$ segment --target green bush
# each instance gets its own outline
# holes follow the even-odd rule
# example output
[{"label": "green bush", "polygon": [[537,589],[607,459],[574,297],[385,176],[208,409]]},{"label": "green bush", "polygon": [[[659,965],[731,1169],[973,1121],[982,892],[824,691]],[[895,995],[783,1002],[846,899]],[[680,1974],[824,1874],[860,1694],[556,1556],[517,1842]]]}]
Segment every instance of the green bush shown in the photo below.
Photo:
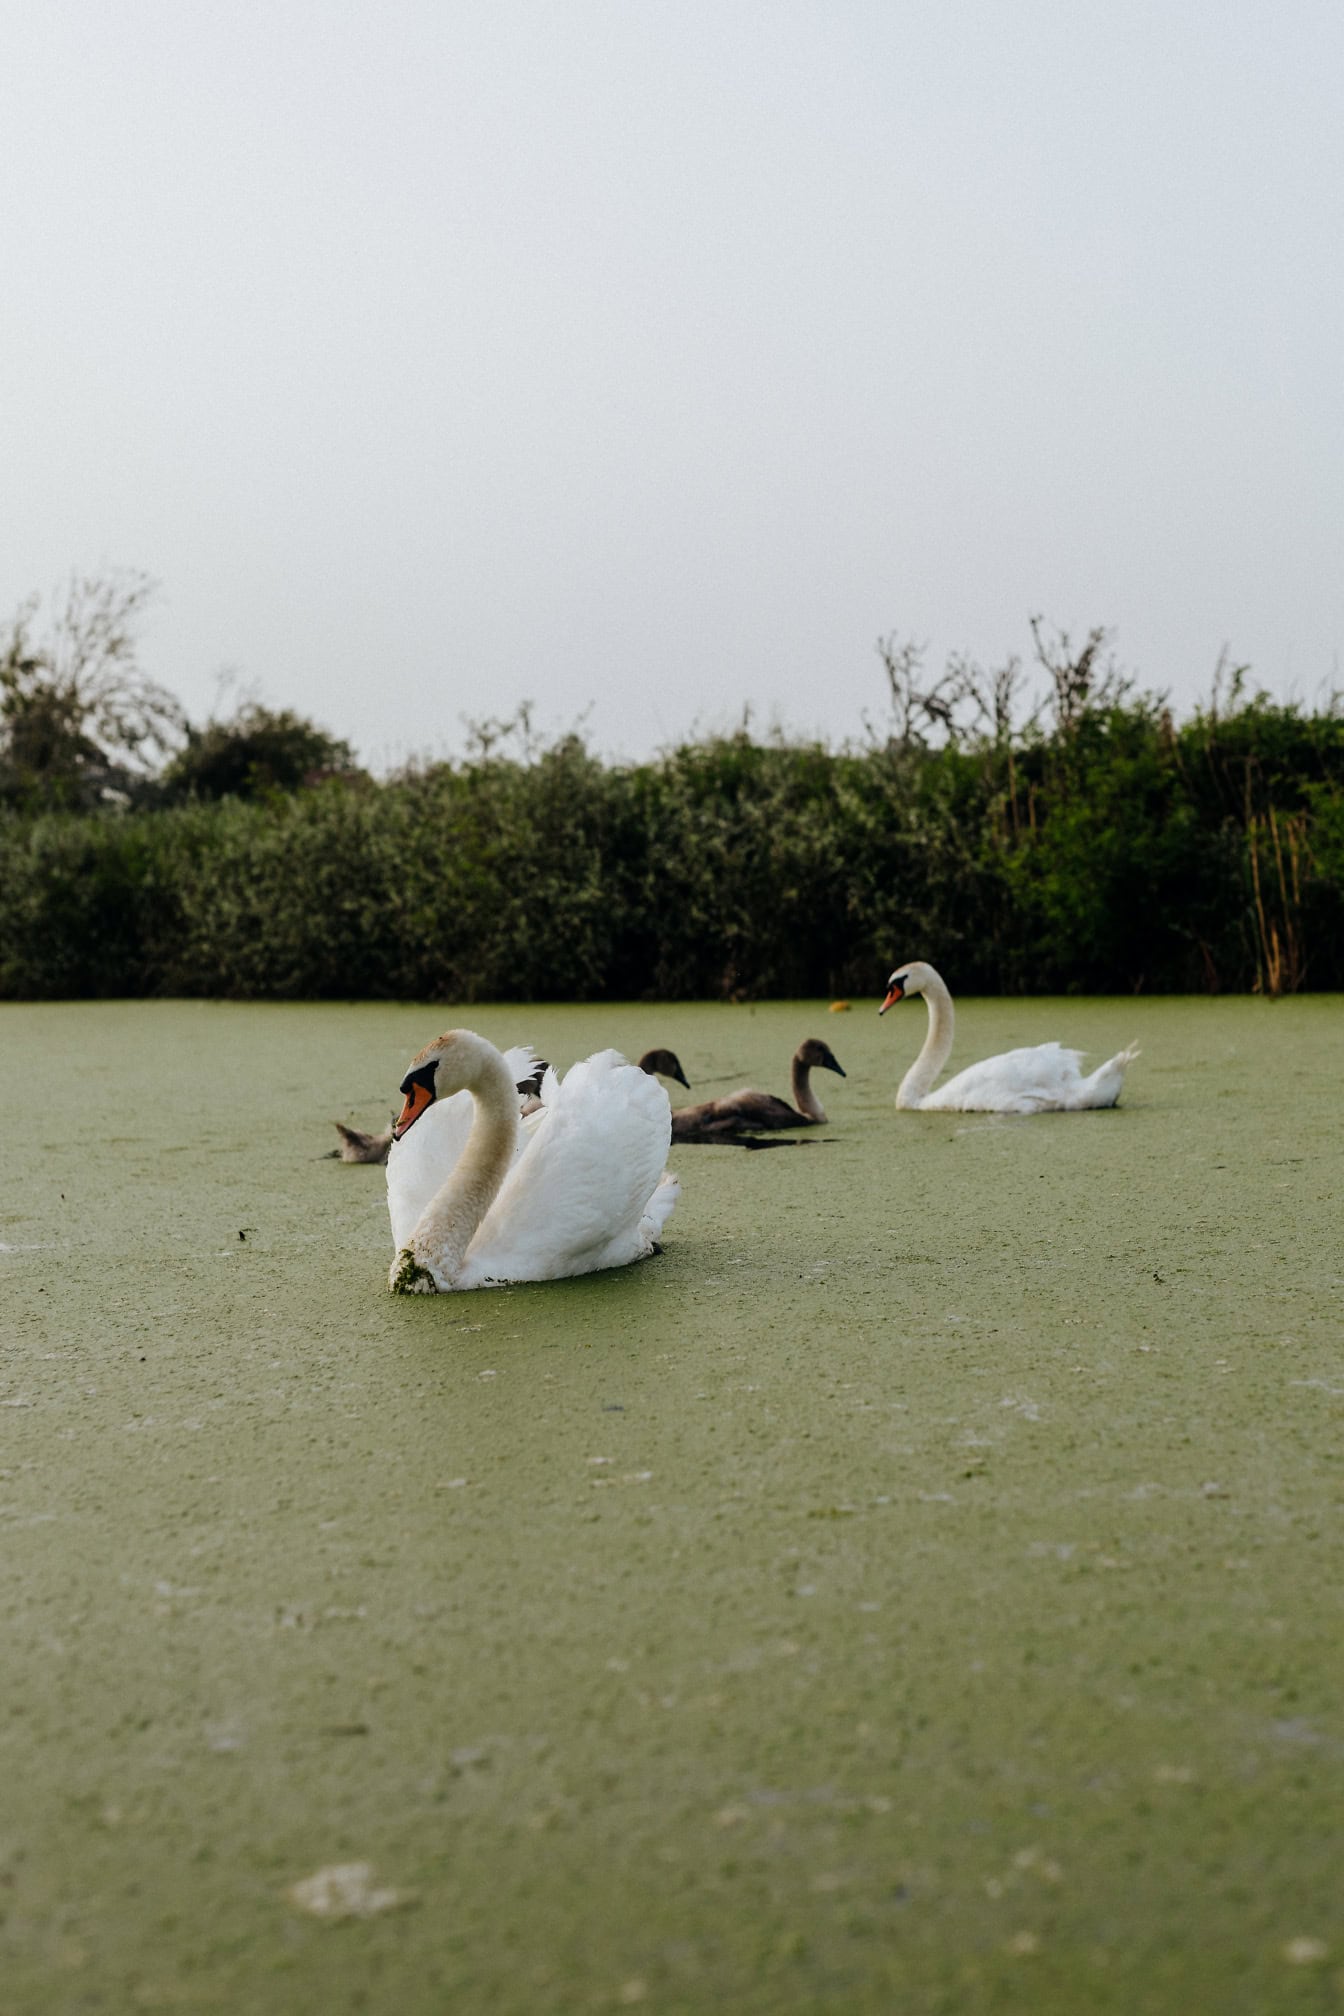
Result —
[{"label": "green bush", "polygon": [[845,751],[732,736],[684,746],[641,765],[605,765],[574,735],[514,754],[486,739],[474,755],[376,784],[357,774],[332,776],[300,789],[128,810],[0,815],[0,995],[10,998],[168,994],[256,998],[541,999],[765,997],[872,992],[894,960],[927,955],[965,992],[1280,990],[1344,987],[1344,722],[1336,709],[1311,714],[1258,697],[1176,727],[1158,703],[1110,691],[1058,715],[1054,728],[953,736],[931,748],[911,732]]}]

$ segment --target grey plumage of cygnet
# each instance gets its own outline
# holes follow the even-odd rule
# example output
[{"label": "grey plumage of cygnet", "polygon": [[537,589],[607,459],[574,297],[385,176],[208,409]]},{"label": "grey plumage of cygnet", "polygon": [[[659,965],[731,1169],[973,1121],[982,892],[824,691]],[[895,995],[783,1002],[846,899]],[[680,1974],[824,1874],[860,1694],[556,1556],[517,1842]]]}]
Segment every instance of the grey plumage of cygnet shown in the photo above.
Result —
[{"label": "grey plumage of cygnet", "polygon": [[648,1075],[669,1077],[689,1090],[690,1085],[676,1054],[665,1048],[656,1048],[645,1052],[637,1061],[639,1069]]},{"label": "grey plumage of cygnet", "polygon": [[777,1095],[745,1088],[724,1096],[672,1112],[672,1139],[674,1144],[746,1144],[746,1138],[756,1134],[815,1127],[827,1124],[827,1115],[810,1083],[811,1070],[819,1068],[846,1075],[827,1044],[811,1037],[800,1044],[791,1062],[792,1105]]}]

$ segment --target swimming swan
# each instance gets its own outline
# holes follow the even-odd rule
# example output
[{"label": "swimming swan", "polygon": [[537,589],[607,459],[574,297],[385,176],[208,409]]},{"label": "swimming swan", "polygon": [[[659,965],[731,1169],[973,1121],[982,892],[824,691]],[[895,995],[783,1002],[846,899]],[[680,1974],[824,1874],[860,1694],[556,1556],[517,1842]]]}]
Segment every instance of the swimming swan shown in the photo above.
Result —
[{"label": "swimming swan", "polygon": [[[474,1108],[470,1094],[463,1091],[437,1099],[424,1110],[412,1135],[405,1132],[400,1142],[393,1144],[394,1129],[389,1129],[386,1183],[394,1241],[399,1248],[407,1244],[421,1215],[450,1177],[470,1138]],[[504,1061],[514,1081],[520,1124],[514,1156],[523,1150],[544,1108],[542,1096],[548,1080],[553,1084],[556,1076],[547,1063],[536,1058],[530,1046],[519,1046],[504,1053]]]},{"label": "swimming swan", "polygon": [[[680,1184],[663,1169],[670,1138],[670,1111],[663,1087],[611,1049],[576,1064],[561,1082],[549,1068],[542,1083],[540,1109],[523,1121],[510,1064],[487,1040],[466,1029],[442,1035],[418,1054],[400,1087],[405,1097],[388,1163],[388,1200],[396,1253],[388,1283],[393,1292],[423,1293],[563,1278],[633,1262],[657,1250],[657,1237],[676,1203]],[[413,1144],[439,1104],[445,1109],[428,1157]],[[447,1173],[426,1198],[426,1164]]]},{"label": "swimming swan", "polygon": [[936,1090],[930,1090],[952,1052],[955,1016],[951,994],[937,970],[923,961],[897,967],[890,976],[879,1016],[908,995],[924,994],[928,1011],[929,1029],[920,1054],[903,1077],[896,1096],[897,1110],[952,1110],[1029,1114],[1047,1111],[1073,1111],[1114,1106],[1120,1095],[1127,1065],[1140,1053],[1135,1045],[1125,1048],[1085,1078],[1080,1071],[1082,1053],[1052,1042],[999,1054],[966,1068]]},{"label": "swimming swan", "polygon": [[[342,1144],[323,1159],[339,1159],[347,1163],[386,1164],[394,1138],[392,1127],[376,1134],[357,1129],[336,1120],[334,1124]],[[545,1061],[536,1058],[530,1046],[517,1046],[504,1053],[515,1074],[516,1089],[520,1100],[520,1112],[524,1117],[538,1107],[542,1076],[548,1067]]]},{"label": "swimming swan", "polygon": [[827,1124],[827,1116],[809,1080],[812,1068],[823,1068],[846,1075],[827,1045],[818,1039],[806,1039],[797,1049],[791,1063],[791,1082],[794,1105],[768,1093],[747,1089],[672,1112],[672,1138],[675,1143],[699,1143],[729,1141],[746,1132],[801,1128]]},{"label": "swimming swan", "polygon": [[[392,1128],[375,1135],[336,1121],[334,1125],[341,1138],[341,1146],[323,1159],[338,1159],[350,1163],[385,1164],[394,1139]],[[542,1078],[548,1067],[544,1061],[535,1058],[529,1046],[521,1046],[503,1053],[515,1072],[516,1087],[520,1100],[520,1113],[525,1119],[539,1107]],[[638,1061],[638,1068],[650,1075],[659,1074],[670,1076],[689,1090],[689,1083],[675,1054],[665,1049],[656,1049],[645,1053]]]}]

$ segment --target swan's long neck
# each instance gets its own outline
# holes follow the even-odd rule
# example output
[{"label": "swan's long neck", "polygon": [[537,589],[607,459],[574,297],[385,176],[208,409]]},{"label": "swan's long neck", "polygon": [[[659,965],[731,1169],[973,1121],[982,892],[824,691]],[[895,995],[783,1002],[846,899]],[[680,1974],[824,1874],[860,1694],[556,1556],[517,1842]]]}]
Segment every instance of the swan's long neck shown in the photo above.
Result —
[{"label": "swan's long neck", "polygon": [[923,1047],[901,1082],[895,1101],[898,1110],[916,1108],[932,1088],[947,1061],[953,1046],[955,1022],[955,1013],[951,995],[941,977],[931,974],[923,989],[928,1012],[928,1027]]},{"label": "swan's long neck", "polygon": [[794,1107],[817,1124],[826,1124],[827,1116],[810,1082],[810,1066],[795,1056],[791,1069],[791,1081]]},{"label": "swan's long neck", "polygon": [[467,1085],[475,1104],[475,1116],[467,1145],[454,1169],[417,1222],[410,1244],[414,1259],[432,1271],[441,1284],[451,1285],[462,1270],[470,1245],[513,1162],[519,1118],[517,1093],[504,1058],[483,1048],[474,1080]]}]

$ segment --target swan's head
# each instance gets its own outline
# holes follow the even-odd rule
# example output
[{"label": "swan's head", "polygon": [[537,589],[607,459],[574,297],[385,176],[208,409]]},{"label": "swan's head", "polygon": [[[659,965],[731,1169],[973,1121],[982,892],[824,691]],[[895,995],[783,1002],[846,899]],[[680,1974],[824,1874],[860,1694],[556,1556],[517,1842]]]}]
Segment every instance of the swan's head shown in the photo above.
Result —
[{"label": "swan's head", "polygon": [[930,980],[936,978],[933,968],[924,962],[916,961],[899,966],[893,970],[887,981],[887,994],[878,1011],[881,1016],[889,1008],[908,996],[923,993]]},{"label": "swan's head", "polygon": [[436,1099],[444,1098],[476,1081],[483,1056],[494,1054],[491,1047],[470,1030],[453,1030],[440,1036],[418,1053],[399,1087],[405,1102],[392,1130],[394,1139],[399,1140]]},{"label": "swan's head", "polygon": [[824,1068],[843,1076],[847,1075],[839,1064],[828,1045],[819,1039],[806,1039],[799,1047],[795,1055],[795,1061],[800,1065],[810,1068]]},{"label": "swan's head", "polygon": [[661,1075],[671,1078],[689,1090],[691,1085],[686,1078],[677,1056],[669,1050],[660,1048],[647,1051],[638,1059],[638,1068],[649,1075]]}]

